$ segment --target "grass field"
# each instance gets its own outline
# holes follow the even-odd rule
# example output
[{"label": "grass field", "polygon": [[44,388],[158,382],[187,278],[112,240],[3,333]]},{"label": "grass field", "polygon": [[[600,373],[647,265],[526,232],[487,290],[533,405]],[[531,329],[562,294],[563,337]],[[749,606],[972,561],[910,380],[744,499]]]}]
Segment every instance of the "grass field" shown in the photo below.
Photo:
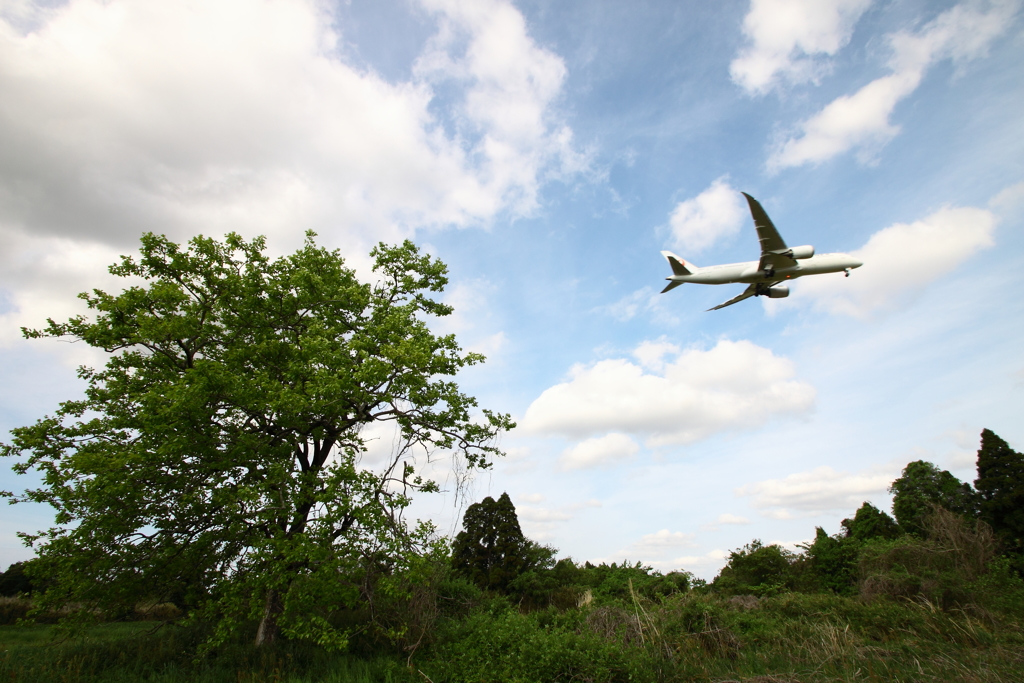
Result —
[{"label": "grass field", "polygon": [[279,682],[284,683],[370,683],[410,680],[404,670],[387,660],[367,661],[348,654],[334,654],[303,644],[287,644],[265,652],[257,652],[251,647],[236,645],[197,662],[192,660],[197,643],[194,633],[170,625],[154,631],[154,623],[134,622],[96,625],[85,638],[58,641],[53,626],[0,626],[0,680],[21,683],[94,682],[124,683],[149,680],[155,683],[217,683],[229,681],[235,683]]},{"label": "grass field", "polygon": [[78,640],[55,641],[52,626],[0,626],[0,681],[23,682],[91,681],[218,682],[422,682],[675,681],[746,681],[752,683],[812,683],[830,681],[912,681],[980,683],[1024,683],[1024,635],[1019,622],[981,610],[941,610],[926,602],[869,601],[831,595],[785,594],[751,603],[691,592],[660,601],[522,613],[509,604],[504,610],[492,604],[463,618],[441,621],[429,647],[418,653],[409,669],[401,653],[381,651],[376,658],[326,652],[311,645],[290,643],[259,652],[246,643],[236,643],[203,660],[192,660],[200,636],[195,631],[140,622],[98,625]]}]

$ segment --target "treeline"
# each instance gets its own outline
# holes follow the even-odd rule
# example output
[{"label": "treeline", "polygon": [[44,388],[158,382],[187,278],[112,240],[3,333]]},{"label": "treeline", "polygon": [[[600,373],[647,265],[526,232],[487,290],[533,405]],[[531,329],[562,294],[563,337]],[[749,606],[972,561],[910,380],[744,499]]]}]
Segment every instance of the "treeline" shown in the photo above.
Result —
[{"label": "treeline", "polygon": [[579,565],[567,558],[555,562],[555,551],[524,538],[508,494],[470,506],[452,551],[455,569],[482,588],[513,595],[523,607],[566,606],[588,594],[594,597],[623,597],[630,580],[641,594],[652,597],[696,588],[725,595],[771,596],[786,592],[829,592],[841,595],[887,593],[901,597],[921,596],[949,607],[964,597],[957,591],[986,572],[996,560],[1002,570],[1022,574],[1024,563],[1024,456],[987,428],[982,432],[974,487],[927,461],[910,462],[890,487],[893,498],[892,516],[867,502],[841,523],[841,532],[831,535],[818,526],[814,540],[795,553],[776,544],[766,545],[757,539],[730,553],[728,563],[708,586],[683,570],[663,575],[641,565]]},{"label": "treeline", "polygon": [[[978,455],[978,477],[972,486],[927,462],[911,462],[893,484],[893,515],[865,503],[831,536],[819,527],[815,538],[796,552],[755,540],[732,552],[716,579],[707,583],[682,570],[663,574],[639,563],[581,564],[525,537],[508,494],[469,506],[462,530],[451,543],[436,542],[401,565],[367,562],[339,580],[359,588],[359,600],[319,605],[314,615],[348,636],[344,652],[331,653],[316,645],[289,638],[256,656],[251,644],[259,615],[217,651],[195,660],[215,623],[189,616],[188,602],[149,611],[149,618],[167,620],[166,629],[102,645],[72,644],[44,651],[13,648],[0,665],[0,673],[22,681],[44,680],[74,661],[82,680],[115,680],[127,666],[137,680],[348,680],[332,674],[361,665],[365,680],[504,681],[748,680],[753,681],[901,680],[1016,680],[1024,653],[1024,582],[1021,578],[1020,528],[1017,524],[1024,457],[986,429]],[[24,565],[14,565],[0,580],[6,592],[16,585],[27,605]],[[140,653],[126,663],[118,648]],[[122,614],[106,618],[135,619],[146,617]],[[28,562],[28,581],[39,581]]]}]

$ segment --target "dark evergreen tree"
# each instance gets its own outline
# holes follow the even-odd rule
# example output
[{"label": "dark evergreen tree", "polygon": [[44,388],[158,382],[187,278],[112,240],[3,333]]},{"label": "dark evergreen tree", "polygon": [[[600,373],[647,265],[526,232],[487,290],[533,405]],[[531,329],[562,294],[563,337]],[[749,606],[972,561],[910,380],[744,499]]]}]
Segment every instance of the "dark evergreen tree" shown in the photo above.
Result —
[{"label": "dark evergreen tree", "polygon": [[468,507],[463,520],[463,530],[456,537],[453,547],[453,564],[457,571],[483,588],[504,591],[515,578],[531,567],[532,562],[543,559],[536,550],[537,546],[526,539],[521,530],[514,507],[507,493],[503,493],[497,501],[490,497]]},{"label": "dark evergreen tree", "polygon": [[844,530],[846,537],[860,541],[865,541],[875,538],[892,539],[898,537],[901,532],[899,526],[894,519],[868,502],[864,502],[852,519],[844,519],[841,524]]},{"label": "dark evergreen tree", "polygon": [[987,428],[981,432],[981,446],[978,452],[977,465],[978,478],[974,482],[981,500],[979,505],[981,518],[990,525],[1011,553],[1024,555],[1024,454],[1013,450],[1005,441]]},{"label": "dark evergreen tree", "polygon": [[967,517],[977,517],[977,496],[969,484],[962,482],[949,472],[938,468],[934,464],[924,461],[915,461],[910,463],[903,469],[902,476],[894,481],[888,491],[894,494],[893,511],[896,520],[904,531],[922,537],[925,532],[925,521],[931,511],[933,505],[938,505],[952,512]]},{"label": "dark evergreen tree", "polygon": [[25,572],[25,562],[18,562],[10,565],[6,572],[0,573],[0,596],[10,597],[20,594],[26,594],[31,592],[33,588],[32,582]]}]

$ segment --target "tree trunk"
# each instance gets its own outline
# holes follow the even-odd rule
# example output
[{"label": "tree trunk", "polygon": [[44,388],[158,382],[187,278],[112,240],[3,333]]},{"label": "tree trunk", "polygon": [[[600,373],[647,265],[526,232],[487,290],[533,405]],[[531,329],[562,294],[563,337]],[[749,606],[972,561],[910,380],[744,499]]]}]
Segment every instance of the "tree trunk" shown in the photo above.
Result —
[{"label": "tree trunk", "polygon": [[275,643],[279,632],[277,620],[283,608],[278,591],[275,589],[270,589],[267,594],[264,611],[257,633],[255,643],[256,648]]}]

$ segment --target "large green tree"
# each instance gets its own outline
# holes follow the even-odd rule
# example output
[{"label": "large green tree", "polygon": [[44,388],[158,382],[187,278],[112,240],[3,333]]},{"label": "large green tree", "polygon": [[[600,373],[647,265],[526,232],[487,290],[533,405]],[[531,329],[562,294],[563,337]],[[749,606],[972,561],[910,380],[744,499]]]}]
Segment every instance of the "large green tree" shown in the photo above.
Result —
[{"label": "large green tree", "polygon": [[[317,246],[311,233],[297,252],[274,260],[266,255],[264,240],[194,238],[185,247],[146,233],[139,258],[124,257],[109,270],[136,283],[115,295],[96,290],[81,295],[94,314],[24,332],[28,338],[53,337],[79,341],[110,353],[104,368],[80,368],[86,391],[34,425],[16,429],[3,454],[18,458],[17,472],[38,471],[44,483],[13,499],[48,503],[56,509],[56,527],[25,537],[41,555],[37,570],[54,580],[42,604],[79,604],[82,614],[131,606],[140,599],[177,597],[192,613],[217,623],[215,643],[245,623],[259,622],[257,644],[272,642],[279,634],[343,648],[347,635],[331,626],[330,607],[357,603],[371,565],[393,571],[430,534],[429,524],[409,528],[401,516],[415,490],[437,490],[433,482],[416,477],[415,459],[444,451],[470,468],[485,468],[499,452],[492,443],[498,433],[514,426],[508,416],[482,410],[448,378],[484,357],[462,352],[453,336],[437,336],[427,327],[430,317],[449,315],[451,308],[430,298],[447,283],[445,266],[409,243],[372,250],[378,282],[363,284],[337,253]],[[367,424],[393,422],[401,436],[390,458],[374,469],[362,465]]]},{"label": "large green tree", "polygon": [[903,470],[901,476],[893,482],[889,488],[889,492],[894,494],[893,505],[893,513],[899,525],[904,531],[922,537],[925,532],[925,524],[934,504],[957,514],[967,517],[975,517],[977,513],[977,495],[969,484],[962,482],[951,473],[925,461],[915,461],[908,464]]},{"label": "large green tree", "polygon": [[488,496],[483,501],[469,505],[463,518],[463,530],[456,536],[453,546],[453,565],[457,571],[485,589],[506,590],[511,582],[524,572],[537,566],[549,563],[553,552],[535,544],[525,537],[521,529],[514,505],[507,493],[503,493],[497,501]]},{"label": "large green tree", "polygon": [[981,444],[977,457],[977,476],[975,487],[980,497],[980,517],[991,526],[1010,552],[1024,555],[1024,454],[1013,450],[1004,440],[988,429],[984,429],[981,434]]}]

